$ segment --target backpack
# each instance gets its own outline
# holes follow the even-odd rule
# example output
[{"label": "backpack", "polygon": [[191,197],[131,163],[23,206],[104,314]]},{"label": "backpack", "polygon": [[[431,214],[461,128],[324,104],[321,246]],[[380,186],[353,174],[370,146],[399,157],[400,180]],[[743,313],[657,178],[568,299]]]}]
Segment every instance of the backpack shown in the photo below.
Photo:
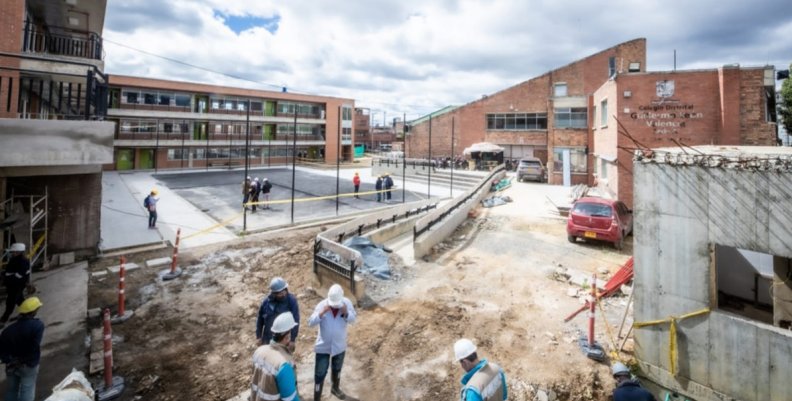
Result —
[{"label": "backpack", "polygon": [[150,195],[148,195],[144,200],[143,204],[144,208],[146,208],[148,211],[150,200]]}]

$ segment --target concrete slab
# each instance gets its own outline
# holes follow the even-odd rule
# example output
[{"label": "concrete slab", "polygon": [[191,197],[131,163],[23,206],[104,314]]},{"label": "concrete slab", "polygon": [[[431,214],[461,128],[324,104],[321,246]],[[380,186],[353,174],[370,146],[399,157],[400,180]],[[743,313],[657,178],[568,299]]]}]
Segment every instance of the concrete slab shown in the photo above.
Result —
[{"label": "concrete slab", "polygon": [[169,257],[161,257],[163,258],[159,258],[148,260],[146,262],[146,266],[150,268],[153,267],[157,267],[167,265],[171,263],[172,261],[173,260]]},{"label": "concrete slab", "polygon": [[108,275],[108,271],[105,270],[101,271],[92,272],[90,277],[97,278],[103,278],[107,276]]},{"label": "concrete slab", "polygon": [[118,172],[103,172],[102,180],[101,242],[99,248],[104,253],[118,249],[144,246],[161,242],[162,238],[157,230],[151,230],[147,228],[148,215],[143,206],[143,200],[150,190],[150,187],[143,195],[138,191],[133,192]]},{"label": "concrete slab", "polygon": [[[127,272],[135,270],[140,268],[140,266],[135,263],[126,263],[125,265],[125,269]],[[115,266],[108,267],[107,270],[110,273],[114,274],[118,274],[120,270],[120,265],[113,265]],[[165,258],[169,260],[170,262],[170,258]]]}]

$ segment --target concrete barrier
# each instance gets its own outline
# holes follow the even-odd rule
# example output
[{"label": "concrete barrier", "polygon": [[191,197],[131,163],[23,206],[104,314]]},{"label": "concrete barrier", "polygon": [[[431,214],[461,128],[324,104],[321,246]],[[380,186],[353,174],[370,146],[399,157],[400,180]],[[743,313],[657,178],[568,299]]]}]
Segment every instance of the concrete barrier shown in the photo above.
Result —
[{"label": "concrete barrier", "polygon": [[419,258],[429,253],[434,246],[442,241],[452,233],[467,217],[469,211],[478,205],[480,201],[490,193],[490,183],[495,180],[500,180],[505,174],[504,167],[500,165],[497,169],[482,179],[479,185],[468,190],[447,203],[419,219],[414,226],[417,234],[414,239],[414,252],[415,258]]}]

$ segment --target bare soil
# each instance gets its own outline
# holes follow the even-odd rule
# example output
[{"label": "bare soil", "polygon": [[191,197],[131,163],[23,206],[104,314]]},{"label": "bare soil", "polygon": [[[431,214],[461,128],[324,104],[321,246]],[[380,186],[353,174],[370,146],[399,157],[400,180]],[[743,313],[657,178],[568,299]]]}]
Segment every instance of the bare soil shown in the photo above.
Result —
[{"label": "bare soil", "polygon": [[[512,204],[491,209],[481,209],[428,257],[412,266],[403,265],[394,254],[395,280],[385,282],[367,277],[367,285],[375,295],[359,312],[358,322],[350,328],[349,347],[342,377],[343,390],[361,400],[457,399],[462,370],[452,357],[453,342],[462,337],[472,338],[478,345],[479,355],[499,364],[506,371],[510,400],[607,400],[613,385],[606,365],[585,358],[576,343],[586,326],[585,313],[566,324],[562,319],[580,306],[583,300],[568,295],[573,285],[555,279],[560,268],[589,275],[598,271],[604,279],[629,257],[630,243],[621,253],[604,244],[567,243],[563,220],[519,212],[523,206]],[[142,268],[127,274],[128,309],[133,309],[136,315],[126,323],[114,326],[116,374],[124,376],[130,385],[121,400],[228,400],[249,386],[252,355],[256,347],[254,335],[255,315],[272,276],[284,276],[300,302],[302,326],[297,344],[296,361],[301,398],[312,399],[315,329],[307,327],[307,318],[323,295],[312,272],[312,242],[319,228],[256,236],[225,245],[205,247],[180,256],[185,275],[169,283],[159,280],[160,269]],[[117,281],[111,277],[90,282],[89,308],[115,304]],[[618,326],[626,301],[610,301],[606,306],[609,324]],[[510,195],[518,200],[527,187],[519,183]],[[143,265],[153,254],[133,256],[131,261]],[[606,333],[600,324],[597,341],[608,343]],[[91,267],[94,271],[114,261],[105,260]],[[323,399],[334,400],[327,387]],[[169,256],[167,249],[156,256]],[[100,327],[97,318],[90,327]]]}]

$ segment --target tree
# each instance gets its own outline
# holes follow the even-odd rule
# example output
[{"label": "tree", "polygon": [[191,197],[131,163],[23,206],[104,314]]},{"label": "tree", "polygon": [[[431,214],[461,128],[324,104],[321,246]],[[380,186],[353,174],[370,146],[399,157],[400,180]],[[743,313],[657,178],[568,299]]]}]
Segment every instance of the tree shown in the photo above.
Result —
[{"label": "tree", "polygon": [[[779,122],[783,125],[787,132],[787,133],[792,134],[792,79],[786,78],[783,83],[780,91],[781,95],[780,103],[778,108],[780,120]],[[792,70],[792,63],[790,66],[790,70]]]}]

